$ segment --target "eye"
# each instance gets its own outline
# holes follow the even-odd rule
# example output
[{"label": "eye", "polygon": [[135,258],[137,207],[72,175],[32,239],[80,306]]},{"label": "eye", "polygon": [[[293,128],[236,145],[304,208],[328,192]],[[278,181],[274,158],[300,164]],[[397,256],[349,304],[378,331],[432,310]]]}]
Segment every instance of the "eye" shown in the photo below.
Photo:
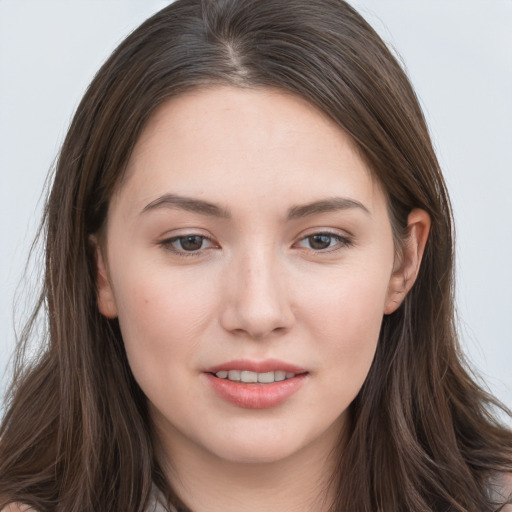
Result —
[{"label": "eye", "polygon": [[180,254],[201,252],[201,251],[214,246],[213,242],[205,236],[193,234],[173,237],[160,242],[163,247],[176,253],[182,253]]},{"label": "eye", "polygon": [[300,240],[297,245],[309,249],[316,251],[322,251],[326,252],[329,250],[335,250],[342,247],[351,245],[351,241],[346,237],[336,234],[328,232],[321,233],[315,233]]}]

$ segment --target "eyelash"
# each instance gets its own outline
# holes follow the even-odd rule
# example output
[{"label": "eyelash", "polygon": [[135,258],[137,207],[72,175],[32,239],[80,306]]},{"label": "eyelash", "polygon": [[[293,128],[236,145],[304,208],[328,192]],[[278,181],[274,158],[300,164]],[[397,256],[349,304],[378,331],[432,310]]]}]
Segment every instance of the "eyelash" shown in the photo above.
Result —
[{"label": "eyelash", "polygon": [[315,237],[325,237],[330,239],[330,241],[335,241],[336,243],[325,248],[321,249],[317,249],[310,247],[304,247],[309,251],[322,254],[325,253],[331,253],[353,245],[353,241],[349,237],[341,235],[340,234],[327,231],[323,231],[321,232],[315,232],[304,237],[299,240],[299,244],[302,242],[309,240],[310,241]]},{"label": "eyelash", "polygon": [[[316,254],[332,253],[342,249],[353,245],[353,241],[349,237],[340,235],[340,234],[327,231],[323,231],[310,234],[300,239],[295,245],[296,245]],[[182,244],[185,239],[189,239],[196,238],[201,239],[201,247],[205,241],[210,242],[212,248],[218,247],[211,239],[206,236],[198,234],[191,233],[188,234],[172,237],[159,242],[159,245],[165,249],[181,257],[192,257],[201,255],[210,247],[204,248],[202,247],[196,250],[187,250],[183,248]],[[324,237],[329,239],[329,244],[328,248],[316,249],[312,247],[305,247],[300,245],[301,242],[310,241],[315,237]],[[181,249],[175,246],[177,243],[181,245]],[[334,240],[334,245],[329,245]]]},{"label": "eyelash", "polygon": [[191,257],[196,256],[203,253],[206,249],[202,247],[200,249],[188,251],[182,247],[179,249],[173,245],[179,242],[180,246],[185,239],[197,238],[201,239],[201,247],[204,241],[209,241],[214,248],[215,245],[210,238],[203,235],[192,233],[188,234],[172,237],[159,242],[159,245],[165,249],[179,256],[184,257]]}]

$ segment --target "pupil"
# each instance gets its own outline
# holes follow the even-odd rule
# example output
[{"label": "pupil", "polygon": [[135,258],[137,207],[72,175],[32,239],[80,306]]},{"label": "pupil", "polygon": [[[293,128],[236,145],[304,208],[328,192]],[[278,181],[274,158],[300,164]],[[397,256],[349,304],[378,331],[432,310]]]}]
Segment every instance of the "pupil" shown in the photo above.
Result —
[{"label": "pupil", "polygon": [[314,235],[309,237],[309,240],[311,248],[316,249],[324,249],[329,247],[331,241],[331,237],[328,235],[324,235],[320,234],[318,235]]},{"label": "pupil", "polygon": [[180,241],[181,248],[187,251],[193,251],[201,249],[202,243],[202,237],[198,236],[186,236],[188,237],[183,237]]}]

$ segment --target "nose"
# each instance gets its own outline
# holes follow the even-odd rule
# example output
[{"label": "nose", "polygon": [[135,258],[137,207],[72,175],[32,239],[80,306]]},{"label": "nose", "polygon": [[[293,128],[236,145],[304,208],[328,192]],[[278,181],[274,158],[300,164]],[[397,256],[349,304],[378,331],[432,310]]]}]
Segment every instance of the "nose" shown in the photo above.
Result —
[{"label": "nose", "polygon": [[225,299],[222,309],[220,321],[223,328],[235,334],[244,335],[256,339],[261,339],[274,334],[287,332],[295,321],[290,301],[290,291],[287,285],[283,266],[273,254],[270,248],[247,252],[231,263],[225,279]]}]

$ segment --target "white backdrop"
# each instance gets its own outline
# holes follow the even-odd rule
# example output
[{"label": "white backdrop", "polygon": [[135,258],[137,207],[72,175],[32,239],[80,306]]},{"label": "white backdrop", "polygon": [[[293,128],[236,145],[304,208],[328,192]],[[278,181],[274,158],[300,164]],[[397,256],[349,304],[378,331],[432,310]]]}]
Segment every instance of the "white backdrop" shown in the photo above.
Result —
[{"label": "white backdrop", "polygon": [[[512,0],[351,0],[353,4],[401,56],[423,105],[452,197],[456,217],[458,285],[457,300],[462,341],[466,352],[493,392],[512,408],[512,150]],[[41,211],[40,197],[46,175],[58,151],[73,112],[95,71],[124,36],[146,18],[169,2],[153,0],[0,0],[0,396],[8,378],[3,373],[14,346],[13,313],[14,293],[23,275],[25,262]],[[25,288],[20,291],[20,313],[27,299],[32,299],[31,290]]]}]

